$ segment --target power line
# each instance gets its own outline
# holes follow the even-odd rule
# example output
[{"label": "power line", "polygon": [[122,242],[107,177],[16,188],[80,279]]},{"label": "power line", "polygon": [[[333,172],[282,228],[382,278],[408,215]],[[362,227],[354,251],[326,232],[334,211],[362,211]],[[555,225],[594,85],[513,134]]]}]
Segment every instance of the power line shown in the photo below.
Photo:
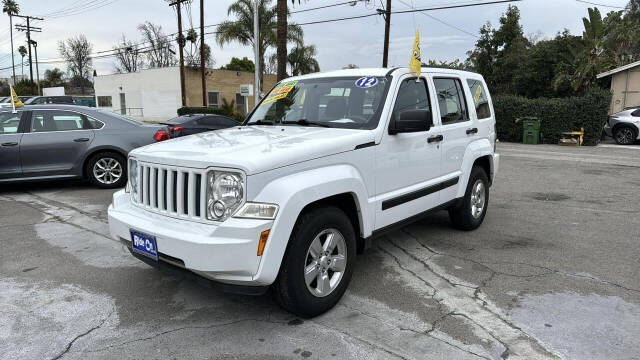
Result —
[{"label": "power line", "polygon": [[610,5],[596,3],[583,0],[575,0],[578,2],[592,5],[605,7],[610,8],[623,9],[628,9],[628,5],[627,7],[623,7]]},{"label": "power line", "polygon": [[[476,38],[480,38],[477,35],[460,28],[452,24],[446,22],[438,18],[423,11],[420,11],[420,13],[432,19],[445,25],[455,29],[468,35]],[[406,6],[410,7],[411,9],[415,9],[415,7],[411,5],[408,4],[402,0],[398,0]]]},{"label": "power line", "polygon": [[350,1],[349,1],[333,4],[326,5],[313,8],[304,9],[293,11],[290,12],[290,14],[300,13],[305,12],[318,10],[328,8],[345,5],[349,5],[354,6],[359,2],[367,1],[369,0],[352,0]]}]

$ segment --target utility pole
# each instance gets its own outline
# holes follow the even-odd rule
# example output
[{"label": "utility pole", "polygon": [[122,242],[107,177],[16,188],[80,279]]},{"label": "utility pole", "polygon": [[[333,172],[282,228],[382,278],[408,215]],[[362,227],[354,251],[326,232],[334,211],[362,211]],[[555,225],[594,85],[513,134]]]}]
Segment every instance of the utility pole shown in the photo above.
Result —
[{"label": "utility pole", "polygon": [[20,15],[15,15],[13,16],[24,18],[26,19],[26,27],[22,25],[16,25],[16,29],[20,31],[26,31],[28,48],[29,62],[30,78],[31,94],[34,94],[33,79],[32,54],[31,56],[31,32],[40,32],[43,30],[39,27],[31,27],[30,22],[31,19],[36,20],[44,20],[44,19],[36,17]]},{"label": "utility pole", "polygon": [[206,80],[205,59],[205,53],[204,22],[204,0],[200,0],[200,35],[201,39],[200,50],[201,62],[200,60],[201,65],[202,97],[202,106],[205,107],[207,106]]},{"label": "utility pole", "polygon": [[181,3],[188,1],[189,0],[176,0],[168,5],[172,6],[176,6],[178,22],[178,35],[179,57],[180,75],[181,91],[181,95],[182,107],[186,106],[186,96],[185,79],[184,60],[183,49],[185,42],[185,40],[182,34],[181,8]]},{"label": "utility pole", "polygon": [[36,65],[36,69],[37,89],[37,95],[42,95],[41,92],[41,90],[39,78],[38,56],[37,49],[37,42],[33,40],[31,40],[31,43],[33,44],[35,55]]},{"label": "utility pole", "polygon": [[255,64],[254,79],[254,106],[255,108],[260,100],[260,77],[259,75],[261,70],[260,67],[259,40],[260,36],[259,31],[259,0],[255,0],[254,3],[254,41],[254,60]]},{"label": "utility pole", "polygon": [[387,0],[387,4],[386,8],[384,12],[385,22],[385,32],[384,43],[383,58],[382,67],[387,67],[388,65],[389,38],[390,32],[391,9],[391,0]]}]

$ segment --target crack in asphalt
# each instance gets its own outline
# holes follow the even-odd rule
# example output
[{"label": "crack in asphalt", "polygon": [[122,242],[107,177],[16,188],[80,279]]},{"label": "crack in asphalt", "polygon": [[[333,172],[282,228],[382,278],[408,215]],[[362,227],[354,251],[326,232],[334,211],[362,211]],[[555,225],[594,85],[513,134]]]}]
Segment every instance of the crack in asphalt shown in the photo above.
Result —
[{"label": "crack in asphalt", "polygon": [[104,319],[97,325],[83,333],[78,335],[71,340],[66,346],[64,350],[56,356],[51,359],[52,360],[56,360],[60,359],[68,353],[71,349],[74,343],[81,338],[82,338],[88,335],[94,331],[102,327],[110,317],[114,314],[115,310],[114,310]]},{"label": "crack in asphalt", "polygon": [[[435,250],[431,247],[421,242],[419,238],[406,229],[400,230],[414,239],[420,245],[432,253],[441,256],[445,256],[455,258],[464,261],[470,262],[485,268],[491,273],[499,274],[500,275],[519,278],[530,278],[541,277],[554,274],[571,277],[585,279],[620,288],[632,292],[640,293],[640,289],[631,288],[608,280],[604,280],[590,275],[572,273],[543,266],[519,262],[482,262],[466,257],[440,252]],[[493,269],[486,264],[524,265],[545,271],[539,274],[523,275],[513,274]],[[427,261],[433,257],[434,256],[430,256]]]}]

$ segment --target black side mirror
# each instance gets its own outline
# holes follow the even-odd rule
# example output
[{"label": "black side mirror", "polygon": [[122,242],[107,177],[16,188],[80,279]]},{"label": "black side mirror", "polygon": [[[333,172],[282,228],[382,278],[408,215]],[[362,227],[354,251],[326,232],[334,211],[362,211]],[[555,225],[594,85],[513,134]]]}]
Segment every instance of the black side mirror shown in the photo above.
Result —
[{"label": "black side mirror", "polygon": [[430,111],[426,109],[415,109],[413,110],[405,110],[400,112],[399,119],[392,119],[388,131],[390,135],[394,135],[400,133],[425,132],[429,130],[433,124],[432,116]]}]

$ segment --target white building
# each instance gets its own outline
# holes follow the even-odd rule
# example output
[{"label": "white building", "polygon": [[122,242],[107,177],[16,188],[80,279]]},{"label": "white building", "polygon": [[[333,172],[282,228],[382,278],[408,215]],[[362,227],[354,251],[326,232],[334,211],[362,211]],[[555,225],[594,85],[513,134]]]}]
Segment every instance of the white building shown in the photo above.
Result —
[{"label": "white building", "polygon": [[147,121],[160,122],[176,116],[176,111],[181,105],[179,67],[167,67],[145,70],[133,73],[119,73],[94,77],[94,85],[97,107],[117,112]]}]

